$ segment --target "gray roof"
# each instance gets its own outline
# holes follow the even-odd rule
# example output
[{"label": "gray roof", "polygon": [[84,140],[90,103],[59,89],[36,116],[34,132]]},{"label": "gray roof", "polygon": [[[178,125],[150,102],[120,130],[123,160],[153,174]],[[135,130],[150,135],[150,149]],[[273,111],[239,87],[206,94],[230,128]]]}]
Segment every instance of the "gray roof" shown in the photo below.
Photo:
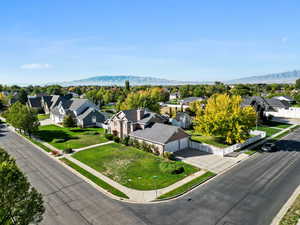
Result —
[{"label": "gray roof", "polygon": [[289,101],[295,101],[292,97],[284,95],[285,96],[276,96],[272,98],[276,98],[283,97],[285,98]]},{"label": "gray roof", "polygon": [[102,113],[97,110],[93,108],[89,108],[89,106],[83,113],[78,116],[78,119],[82,120],[88,117],[92,114],[94,115],[92,116],[96,116],[100,119],[99,120],[101,119],[103,123],[105,121],[105,117]]},{"label": "gray roof", "polygon": [[30,107],[35,108],[40,108],[42,107],[41,102],[41,97],[35,97],[37,96],[31,97],[33,96],[29,97],[28,98],[28,102]]},{"label": "gray roof", "polygon": [[200,97],[189,97],[184,99],[183,98],[180,102],[182,103],[180,104],[185,104],[190,103],[196,101],[201,101],[204,99]]},{"label": "gray roof", "polygon": [[274,98],[270,98],[272,99],[266,99],[266,100],[271,107],[276,108],[289,108],[290,106],[290,104],[286,101],[279,101],[281,100]]},{"label": "gray roof", "polygon": [[253,96],[245,99],[244,100],[241,105],[242,107],[247,106],[254,105],[254,103],[259,104],[262,106],[264,106],[265,109],[268,110],[271,108],[289,108],[290,106],[290,104],[286,101],[280,101],[279,99],[273,98],[265,98],[258,96]]},{"label": "gray roof", "polygon": [[166,144],[173,141],[182,139],[183,138],[189,137],[189,135],[182,129],[178,127],[159,123],[154,123],[151,127],[140,130],[135,131],[129,134],[132,137],[155,143],[162,144]]}]

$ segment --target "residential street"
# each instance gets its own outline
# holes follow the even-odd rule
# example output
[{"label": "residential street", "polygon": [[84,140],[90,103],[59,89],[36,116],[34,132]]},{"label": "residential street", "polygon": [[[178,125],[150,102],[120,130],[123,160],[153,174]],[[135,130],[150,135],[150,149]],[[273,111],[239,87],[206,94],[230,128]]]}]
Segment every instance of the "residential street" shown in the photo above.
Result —
[{"label": "residential street", "polygon": [[83,225],[87,224],[124,225],[138,225],[142,224],[155,225],[253,225],[269,225],[274,217],[300,183],[300,129],[287,137],[278,144],[283,151],[272,153],[259,154],[235,167],[229,171],[181,198],[166,203],[142,205],[125,203],[110,199],[103,194],[37,149],[17,135],[1,126],[0,135],[0,147],[4,149],[16,159],[19,166],[28,176],[32,184],[43,194],[47,209],[42,224],[49,225]]}]

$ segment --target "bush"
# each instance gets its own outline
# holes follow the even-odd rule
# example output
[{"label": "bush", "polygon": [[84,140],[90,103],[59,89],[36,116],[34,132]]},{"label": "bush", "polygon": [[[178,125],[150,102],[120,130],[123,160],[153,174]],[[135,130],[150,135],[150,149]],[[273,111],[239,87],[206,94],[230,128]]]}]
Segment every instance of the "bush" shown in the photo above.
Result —
[{"label": "bush", "polygon": [[76,123],[74,119],[71,115],[66,115],[63,120],[63,126],[66,127],[75,127],[76,125]]},{"label": "bush", "polygon": [[123,144],[127,146],[129,145],[129,142],[130,138],[129,137],[125,137],[122,141]]},{"label": "bush", "polygon": [[55,156],[60,156],[61,154],[59,151],[55,150],[54,150],[50,153]]},{"label": "bush", "polygon": [[112,134],[106,133],[105,136],[105,138],[109,140],[113,140],[114,136]]},{"label": "bush", "polygon": [[73,149],[71,148],[67,148],[62,151],[66,154],[70,154],[73,153]]},{"label": "bush", "polygon": [[138,140],[134,139],[133,142],[133,146],[138,149],[140,148],[140,144]]},{"label": "bush", "polygon": [[120,142],[120,138],[118,136],[114,136],[113,139],[116,143],[119,143]]},{"label": "bush", "polygon": [[164,173],[175,174],[179,174],[184,172],[184,167],[175,163],[176,162],[164,162],[160,163],[160,170]]},{"label": "bush", "polygon": [[174,154],[170,152],[164,152],[163,155],[163,157],[169,160],[174,160],[175,158]]},{"label": "bush", "polygon": [[62,143],[66,141],[65,139],[53,139],[53,141],[51,142],[56,143]]}]

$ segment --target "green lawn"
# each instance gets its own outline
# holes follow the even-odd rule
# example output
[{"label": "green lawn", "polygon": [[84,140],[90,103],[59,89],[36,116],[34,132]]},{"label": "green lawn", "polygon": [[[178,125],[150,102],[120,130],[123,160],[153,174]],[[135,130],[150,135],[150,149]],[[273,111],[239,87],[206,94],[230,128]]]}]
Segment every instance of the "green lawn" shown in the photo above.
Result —
[{"label": "green lawn", "polygon": [[48,119],[50,118],[50,114],[38,114],[38,119],[39,121],[43,120]]},{"label": "green lawn", "polygon": [[300,195],[299,195],[293,204],[289,209],[283,218],[281,219],[280,224],[281,225],[296,225],[300,219]]},{"label": "green lawn", "polygon": [[97,177],[80,167],[69,160],[65,158],[61,158],[60,160],[77,171],[78,172],[93,182],[104,189],[117,196],[128,199],[128,196],[122,192],[113,187],[101,179]]},{"label": "green lawn", "polygon": [[[166,187],[174,183],[199,170],[197,168],[179,161],[174,162],[166,160],[154,155],[135,148],[122,145],[117,143],[114,143],[79,152],[74,154],[73,157],[112,179],[121,184],[130,188],[141,190],[152,190]],[[179,174],[173,174],[161,170],[162,166],[170,166],[171,164],[175,164],[184,168],[184,172]]]},{"label": "green lawn", "polygon": [[215,174],[211,172],[207,172],[201,176],[196,178],[185,184],[169,192],[158,197],[158,199],[169,199],[180,195],[185,193],[195,187],[208,180],[216,175],[217,174]]},{"label": "green lawn", "polygon": [[253,127],[253,130],[257,130],[256,129],[260,131],[264,131],[266,132],[266,136],[269,137],[281,131],[280,129],[273,128],[265,126],[259,126],[256,128],[257,127]]},{"label": "green lawn", "polygon": [[220,137],[212,136],[203,136],[194,132],[195,131],[187,131],[191,136],[191,140],[202,143],[204,143],[215,146],[216,147],[223,148],[227,148],[225,147],[231,146],[225,142],[224,138]]},{"label": "green lawn", "polygon": [[[39,131],[35,132],[35,136],[61,150],[68,148],[76,149],[96,144],[102,143],[108,141],[104,136],[104,128],[64,128],[54,125],[39,126]],[[57,142],[57,139],[61,139],[62,142],[60,143]]]}]

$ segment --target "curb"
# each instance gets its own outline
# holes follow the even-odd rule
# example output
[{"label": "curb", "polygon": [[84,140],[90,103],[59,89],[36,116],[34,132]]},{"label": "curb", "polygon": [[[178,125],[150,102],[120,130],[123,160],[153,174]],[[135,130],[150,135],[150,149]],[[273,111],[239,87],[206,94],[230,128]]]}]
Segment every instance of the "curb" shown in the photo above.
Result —
[{"label": "curb", "polygon": [[[285,204],[284,204],[278,213],[274,218],[272,221],[273,222],[269,225],[280,225],[278,224],[282,221],[281,220],[292,205],[295,201],[298,196],[299,194],[300,196],[300,187],[299,185]],[[298,223],[299,225],[299,222]]]}]

